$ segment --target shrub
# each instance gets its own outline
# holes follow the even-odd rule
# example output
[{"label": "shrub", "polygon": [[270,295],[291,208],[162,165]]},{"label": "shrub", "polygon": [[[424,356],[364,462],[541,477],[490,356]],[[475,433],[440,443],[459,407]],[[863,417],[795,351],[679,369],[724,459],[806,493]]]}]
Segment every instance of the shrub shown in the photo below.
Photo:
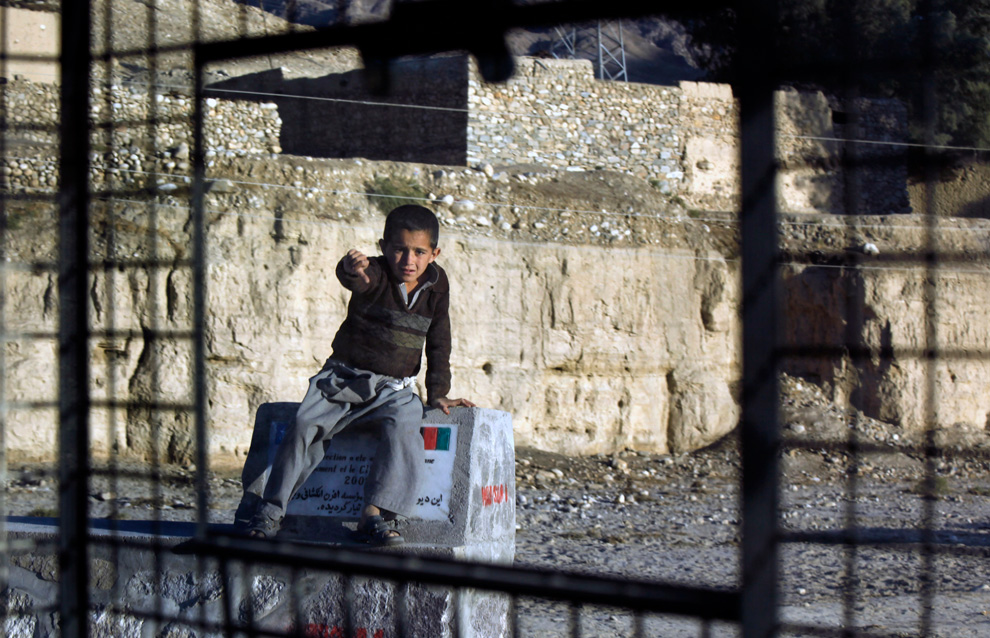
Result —
[{"label": "shrub", "polygon": [[388,176],[377,176],[371,181],[365,184],[366,194],[372,204],[385,214],[398,206],[409,204],[423,205],[427,198],[427,192],[413,179],[408,177]]}]

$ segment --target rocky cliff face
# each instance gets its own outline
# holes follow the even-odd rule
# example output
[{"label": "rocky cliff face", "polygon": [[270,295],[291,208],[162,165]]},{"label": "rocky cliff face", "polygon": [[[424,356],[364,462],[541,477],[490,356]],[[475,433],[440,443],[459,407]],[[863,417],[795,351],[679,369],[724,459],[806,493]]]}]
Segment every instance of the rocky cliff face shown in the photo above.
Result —
[{"label": "rocky cliff face", "polygon": [[[639,208],[665,209],[650,202],[656,189],[605,171],[582,174],[516,173],[395,164],[279,157],[274,159],[220,158],[210,170],[206,339],[211,463],[237,463],[247,451],[255,408],[263,402],[300,400],[308,377],[322,367],[348,298],[331,273],[335,263],[350,246],[373,252],[383,219],[367,186],[378,177],[417,181],[433,198],[443,225],[440,262],[451,275],[454,298],[454,394],[513,414],[517,443],[573,455],[633,448],[658,452],[696,450],[734,429],[738,418],[738,272],[734,226],[728,218],[692,218],[671,207],[660,218],[590,212],[610,201],[631,201]],[[984,436],[990,405],[982,386],[987,375],[988,273],[980,263],[990,225],[986,220],[954,220],[930,232],[918,216],[846,218],[794,215],[781,220],[783,249],[813,258],[783,269],[784,342],[803,351],[782,361],[785,370],[820,385],[828,395],[907,432],[933,424]],[[95,449],[182,461],[192,459],[192,298],[188,201],[180,190],[158,192],[149,203],[122,202],[96,205],[92,227],[91,314]],[[14,457],[54,457],[57,279],[53,211],[41,202],[12,201],[7,209],[3,319],[10,336],[4,352],[7,449]],[[930,275],[920,260],[929,233],[945,261]],[[939,359],[930,365],[924,352],[935,345]]]},{"label": "rocky cliff face", "polygon": [[[984,261],[988,221],[956,219],[931,226],[920,216],[892,218],[871,217],[848,220],[848,224],[803,224],[789,232],[784,245],[802,245],[819,259],[802,265],[790,264],[783,269],[784,343],[801,353],[784,361],[784,368],[821,386],[832,400],[853,406],[903,432],[918,431],[930,425],[966,436],[986,437],[990,404],[984,389],[990,366],[986,360],[989,342],[986,328],[990,315],[984,300],[990,289],[990,273]],[[922,258],[929,250],[938,255],[938,265],[927,266]]]},{"label": "rocky cliff face", "polygon": [[[738,410],[731,389],[738,367],[736,265],[716,249],[709,231],[682,232],[682,222],[672,223],[663,246],[633,240],[639,233],[621,231],[623,220],[554,220],[555,229],[570,228],[587,238],[578,244],[537,240],[547,223],[505,208],[506,230],[492,224],[484,210],[459,216],[468,203],[460,199],[453,207],[439,206],[444,225],[440,262],[453,279],[454,394],[513,413],[517,443],[577,454],[632,448],[659,451],[693,449],[714,441],[734,427]],[[349,207],[323,186],[354,192],[381,167],[360,162],[306,162],[287,160],[230,160],[217,170],[245,181],[215,182],[209,201],[206,341],[210,447],[216,462],[233,461],[247,452],[255,408],[262,402],[300,400],[308,377],[321,368],[349,297],[331,274],[336,261],[350,246],[373,252],[383,217],[366,199],[347,195]],[[97,338],[92,342],[95,448],[182,461],[192,456],[192,327],[189,213],[175,197],[163,195],[156,206],[130,203],[97,208],[91,239],[94,261],[90,312]],[[38,335],[54,334],[57,302],[52,211],[37,207],[18,211],[6,254],[13,262],[37,265],[7,273],[4,312],[10,330]],[[11,412],[7,449],[22,456],[52,457],[56,415],[30,402],[55,400],[55,341],[38,336],[9,343],[6,353],[6,396],[24,408]],[[458,190],[507,184],[478,170],[454,174],[442,170],[423,178]],[[248,185],[286,183],[279,171],[302,177],[300,190]],[[560,185],[547,176],[542,185],[554,192]],[[122,405],[112,409],[103,404],[114,397]],[[539,191],[535,175],[527,185]],[[424,173],[419,166],[400,169]]]}]

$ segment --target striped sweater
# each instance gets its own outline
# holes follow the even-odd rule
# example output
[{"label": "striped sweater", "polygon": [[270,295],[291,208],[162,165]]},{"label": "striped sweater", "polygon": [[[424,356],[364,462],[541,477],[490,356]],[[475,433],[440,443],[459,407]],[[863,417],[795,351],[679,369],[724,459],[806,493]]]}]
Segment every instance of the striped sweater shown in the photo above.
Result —
[{"label": "striped sweater", "polygon": [[434,263],[427,267],[428,282],[423,284],[411,307],[407,306],[399,290],[399,283],[392,278],[385,257],[370,257],[366,272],[371,282],[366,284],[359,275],[347,274],[342,261],[337,264],[336,275],[343,286],[351,291],[347,314],[332,343],[332,357],[351,366],[398,378],[413,376],[419,373],[424,347],[427,361],[426,387],[428,402],[448,395],[451,381],[449,358],[451,349],[450,323],[448,314],[449,284],[445,271]]}]

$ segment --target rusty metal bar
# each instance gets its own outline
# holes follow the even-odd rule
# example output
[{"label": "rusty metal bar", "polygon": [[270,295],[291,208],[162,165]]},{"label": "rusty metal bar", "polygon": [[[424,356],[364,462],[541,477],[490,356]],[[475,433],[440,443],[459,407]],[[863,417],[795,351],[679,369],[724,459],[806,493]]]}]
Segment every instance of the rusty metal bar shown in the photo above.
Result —
[{"label": "rusty metal bar", "polygon": [[741,81],[734,87],[739,101],[740,125],[742,207],[741,213],[742,329],[743,376],[741,430],[742,470],[741,613],[743,638],[765,638],[777,634],[778,580],[777,523],[778,518],[779,444],[777,368],[778,282],[778,245],[775,194],[776,173],[773,92],[775,85],[773,46],[773,30],[778,20],[775,0],[739,4],[739,31],[741,35],[739,57]]},{"label": "rusty metal bar", "polygon": [[88,174],[89,162],[89,92],[91,4],[89,0],[76,0],[62,5],[60,120],[61,124],[60,181],[58,200],[60,230],[58,291],[59,297],[59,499],[60,513],[59,562],[59,602],[61,618],[61,635],[67,638],[83,638],[89,634],[88,592],[89,588],[88,544],[87,532],[89,469],[89,403],[88,309],[87,304],[89,208]]}]

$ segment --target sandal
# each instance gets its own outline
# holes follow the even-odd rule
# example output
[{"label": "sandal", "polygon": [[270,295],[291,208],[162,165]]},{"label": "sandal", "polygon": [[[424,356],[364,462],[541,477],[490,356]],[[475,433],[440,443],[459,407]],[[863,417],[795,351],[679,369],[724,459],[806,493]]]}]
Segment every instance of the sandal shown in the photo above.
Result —
[{"label": "sandal", "polygon": [[272,519],[259,513],[253,516],[248,524],[246,531],[247,535],[252,538],[260,538],[262,539],[275,537],[280,529],[281,519]]},{"label": "sandal", "polygon": [[357,528],[356,532],[358,539],[363,542],[377,546],[396,546],[404,543],[404,538],[390,523],[385,521],[381,515],[368,516]]}]

